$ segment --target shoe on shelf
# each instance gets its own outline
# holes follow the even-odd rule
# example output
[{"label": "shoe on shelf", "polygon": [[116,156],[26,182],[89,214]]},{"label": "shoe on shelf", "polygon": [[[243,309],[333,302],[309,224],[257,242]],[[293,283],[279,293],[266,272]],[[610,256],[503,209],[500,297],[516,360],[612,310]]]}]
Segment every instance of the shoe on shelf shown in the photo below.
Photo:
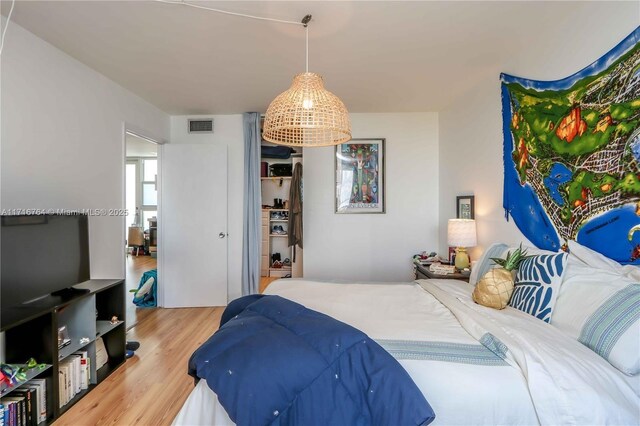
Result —
[{"label": "shoe on shelf", "polygon": [[271,213],[271,219],[274,220],[282,220],[284,218],[282,214],[279,212],[273,212],[275,213]]},{"label": "shoe on shelf", "polygon": [[286,235],[287,233],[283,228],[283,226],[281,225],[275,225],[272,230],[272,234],[282,235]]},{"label": "shoe on shelf", "polygon": [[275,261],[272,266],[272,268],[276,268],[278,269],[282,268],[283,264],[281,261]]},{"label": "shoe on shelf", "polygon": [[291,262],[289,258],[285,258],[283,262],[283,265],[286,266],[290,266],[291,264]]}]

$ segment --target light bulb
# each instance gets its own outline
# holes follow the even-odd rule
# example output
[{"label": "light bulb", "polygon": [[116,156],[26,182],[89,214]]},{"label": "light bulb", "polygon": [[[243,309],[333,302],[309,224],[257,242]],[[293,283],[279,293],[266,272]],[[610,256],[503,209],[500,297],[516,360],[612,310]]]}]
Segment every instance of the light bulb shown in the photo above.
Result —
[{"label": "light bulb", "polygon": [[302,104],[303,108],[308,110],[313,108],[313,101],[310,99],[304,99]]}]

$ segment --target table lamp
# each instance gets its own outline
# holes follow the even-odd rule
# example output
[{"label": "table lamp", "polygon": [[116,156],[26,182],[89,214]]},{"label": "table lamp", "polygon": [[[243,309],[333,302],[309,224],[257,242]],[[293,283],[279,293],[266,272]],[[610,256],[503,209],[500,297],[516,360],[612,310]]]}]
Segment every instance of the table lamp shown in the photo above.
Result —
[{"label": "table lamp", "polygon": [[473,247],[477,245],[476,226],[475,220],[471,219],[449,219],[448,224],[448,245],[456,248],[455,267],[460,270],[470,267],[469,257],[466,251],[466,247]]}]

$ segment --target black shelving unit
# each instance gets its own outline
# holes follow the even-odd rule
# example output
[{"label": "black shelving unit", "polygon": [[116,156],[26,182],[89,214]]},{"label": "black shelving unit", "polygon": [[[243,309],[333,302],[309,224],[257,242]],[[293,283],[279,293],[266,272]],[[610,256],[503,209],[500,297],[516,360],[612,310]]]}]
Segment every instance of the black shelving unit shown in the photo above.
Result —
[{"label": "black shelving unit", "polygon": [[[45,378],[47,385],[47,421],[39,425],[52,423],[123,364],[125,360],[126,332],[124,325],[126,311],[125,306],[126,289],[123,279],[96,279],[74,286],[89,292],[46,297],[30,304],[1,310],[0,331],[5,332],[5,363],[20,364],[33,357],[40,363],[45,364],[45,368],[29,370],[29,378]],[[82,391],[62,407],[59,406],[60,394],[58,379],[59,366],[68,357],[78,350],[87,351],[91,366],[91,377],[88,389]],[[95,343],[98,338],[102,338],[108,355],[107,364],[96,370],[96,352]],[[59,349],[57,330],[62,325],[66,326],[72,342],[68,345]],[[0,393],[3,397],[9,395],[23,384],[11,387],[1,386]],[[113,316],[118,317],[118,322],[110,323]],[[80,338],[88,338],[88,342],[80,342]]]}]

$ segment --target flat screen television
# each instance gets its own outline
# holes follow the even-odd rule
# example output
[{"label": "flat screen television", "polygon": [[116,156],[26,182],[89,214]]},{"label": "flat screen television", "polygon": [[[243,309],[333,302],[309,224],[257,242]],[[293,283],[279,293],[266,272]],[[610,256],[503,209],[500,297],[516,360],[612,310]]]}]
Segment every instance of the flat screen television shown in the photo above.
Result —
[{"label": "flat screen television", "polygon": [[0,269],[1,304],[3,308],[32,303],[51,294],[63,291],[90,278],[89,256],[88,215],[29,215],[1,216],[0,239]]}]

